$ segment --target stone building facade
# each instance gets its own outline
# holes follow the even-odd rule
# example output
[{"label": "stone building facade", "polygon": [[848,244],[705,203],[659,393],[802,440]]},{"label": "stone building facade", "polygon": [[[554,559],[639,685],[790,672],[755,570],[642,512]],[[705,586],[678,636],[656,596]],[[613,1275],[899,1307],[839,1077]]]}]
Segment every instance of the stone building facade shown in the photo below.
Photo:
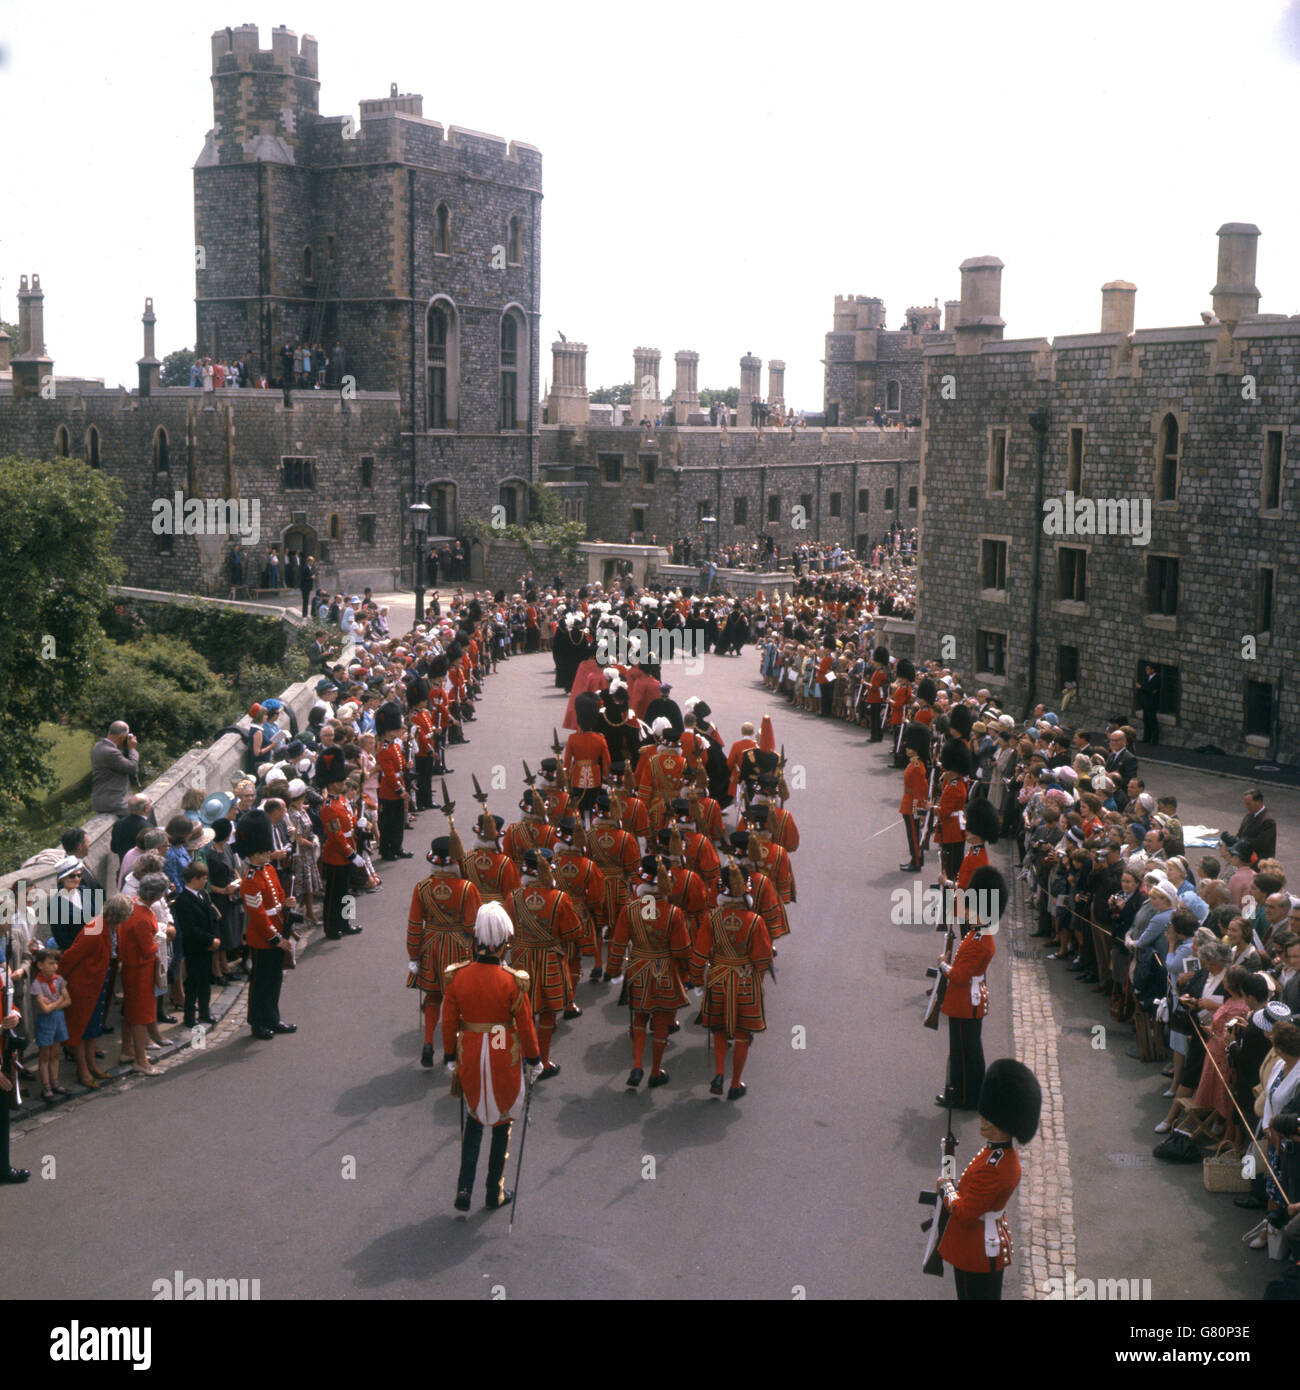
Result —
[{"label": "stone building facade", "polygon": [[1255,280],[1256,227],[1229,223],[1219,230],[1219,270],[1208,323],[1133,331],[1135,286],[1120,280],[1104,286],[1101,332],[1046,340],[1004,341],[998,310],[1001,263],[989,257],[966,263],[955,342],[927,347],[921,481],[919,651],[925,657],[948,651],[955,666],[1003,695],[1017,715],[1039,699],[1056,708],[1066,681],[1077,685],[1070,715],[1097,731],[1112,714],[1130,718],[1137,707],[1133,683],[1148,660],[1162,675],[1161,742],[1295,764],[1300,758],[1300,688],[1293,674],[1300,651],[1300,620],[1295,607],[1300,531],[1294,459],[1300,431],[1300,315],[1260,314]]},{"label": "stone building facade", "polygon": [[950,340],[951,318],[955,301],[948,304],[949,321],[941,332],[939,306],[908,308],[903,329],[890,331],[885,328],[886,309],[882,300],[865,296],[835,296],[833,327],[825,338],[824,379],[825,417],[827,424],[851,425],[871,420],[876,406],[892,421],[921,417],[925,350]]}]

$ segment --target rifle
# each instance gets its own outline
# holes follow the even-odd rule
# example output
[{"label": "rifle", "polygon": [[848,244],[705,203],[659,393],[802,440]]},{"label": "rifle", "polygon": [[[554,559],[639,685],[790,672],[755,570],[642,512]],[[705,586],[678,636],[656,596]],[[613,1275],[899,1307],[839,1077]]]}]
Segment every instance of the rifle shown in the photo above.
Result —
[{"label": "rifle", "polygon": [[[17,1048],[12,1036],[12,1030],[4,1030],[1,1049],[3,1071],[12,1084],[3,1101],[12,1111],[21,1108],[20,1072],[17,1059]],[[14,1008],[12,921],[6,934],[4,958],[6,983],[4,993],[3,1013],[7,1016]]]},{"label": "rifle", "polygon": [[[948,977],[946,973],[936,965],[927,969],[927,977],[933,980],[923,1015],[923,1024],[927,1029],[938,1030],[941,1008],[946,992]],[[951,963],[953,949],[955,944],[954,923],[947,922],[947,893],[944,889],[941,912],[944,919],[935,930],[946,931],[944,959]]]},{"label": "rifle", "polygon": [[[949,1213],[938,1191],[921,1192],[918,1201],[924,1205],[932,1205],[936,1207],[935,1215],[922,1223],[922,1230],[928,1232],[923,1258],[922,1272],[926,1274],[943,1277],[943,1261],[939,1254],[939,1247],[948,1221]],[[955,1178],[955,1166],[953,1162],[957,1141],[952,1130],[952,1107],[950,1103],[947,1112],[947,1131],[941,1146],[941,1177]]]}]

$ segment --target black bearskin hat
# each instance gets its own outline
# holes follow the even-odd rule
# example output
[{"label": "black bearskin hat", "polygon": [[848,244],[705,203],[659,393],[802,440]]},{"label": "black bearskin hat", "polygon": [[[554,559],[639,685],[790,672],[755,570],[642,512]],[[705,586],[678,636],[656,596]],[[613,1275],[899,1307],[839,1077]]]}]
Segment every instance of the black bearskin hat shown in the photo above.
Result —
[{"label": "black bearskin hat", "polygon": [[898,659],[895,669],[895,673],[898,678],[911,682],[915,676],[915,667],[910,659],[903,657]]},{"label": "black bearskin hat", "polygon": [[931,704],[937,696],[937,685],[932,677],[927,676],[921,678],[917,685],[917,699]]},{"label": "black bearskin hat", "polygon": [[966,743],[959,739],[949,739],[943,746],[940,757],[940,765],[945,771],[954,772],[963,777],[970,777],[973,767],[972,753]]},{"label": "black bearskin hat", "polygon": [[1018,1143],[1027,1144],[1032,1140],[1038,1129],[1042,1100],[1041,1087],[1034,1073],[1021,1062],[1010,1058],[1001,1058],[992,1062],[987,1069],[978,1099],[977,1109],[980,1116],[996,1127],[1012,1135]]},{"label": "black bearskin hat", "polygon": [[235,828],[235,847],[238,854],[246,859],[255,854],[270,853],[274,848],[272,825],[269,817],[265,811],[254,809],[243,814],[239,819]]},{"label": "black bearskin hat", "polygon": [[988,844],[997,843],[1000,827],[1000,819],[997,811],[986,797],[981,796],[970,802],[966,809],[966,828],[969,833]]},{"label": "black bearskin hat", "polygon": [[376,723],[377,731],[381,734],[398,731],[402,728],[402,715],[401,708],[395,701],[389,701],[379,707],[376,716]]},{"label": "black bearskin hat", "polygon": [[326,789],[329,785],[345,782],[348,775],[346,757],[341,748],[331,747],[322,750],[317,756],[313,778],[317,788]]},{"label": "black bearskin hat", "polygon": [[928,759],[930,748],[931,736],[929,727],[923,723],[912,721],[905,726],[902,738],[902,748],[915,750],[923,761]]},{"label": "black bearskin hat", "polygon": [[982,896],[987,902],[990,909],[988,914],[989,920],[984,925],[995,925],[1008,903],[1008,891],[1006,881],[1000,871],[990,865],[986,865],[975,870],[968,884],[967,893],[974,893],[978,902]]},{"label": "black bearskin hat", "polygon": [[974,716],[970,706],[963,704],[958,704],[953,706],[949,713],[949,721],[951,732],[963,739],[970,737],[973,728]]},{"label": "black bearskin hat", "polygon": [[574,715],[580,731],[593,732],[598,729],[601,709],[600,698],[594,692],[584,692],[576,697],[574,703]]},{"label": "black bearskin hat", "polygon": [[406,693],[408,707],[413,709],[429,701],[430,688],[426,679],[418,678],[409,683]]},{"label": "black bearskin hat", "polygon": [[883,665],[887,665],[889,660],[889,652],[886,646],[881,645],[876,647],[872,654],[872,659],[877,663]]},{"label": "black bearskin hat", "polygon": [[428,668],[429,677],[433,680],[441,681],[448,675],[449,663],[445,654],[439,654],[430,661]]},{"label": "black bearskin hat", "polygon": [[483,614],[481,602],[477,599],[472,599],[467,606],[466,613],[469,623],[475,625],[481,621]]}]

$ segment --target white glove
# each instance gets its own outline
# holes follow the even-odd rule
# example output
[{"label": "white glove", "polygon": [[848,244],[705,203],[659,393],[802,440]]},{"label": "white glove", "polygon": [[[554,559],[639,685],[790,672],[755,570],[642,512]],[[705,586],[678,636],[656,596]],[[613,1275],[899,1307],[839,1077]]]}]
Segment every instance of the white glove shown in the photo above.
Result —
[{"label": "white glove", "polygon": [[418,973],[418,963],[414,961],[408,962],[408,973],[414,975]]},{"label": "white glove", "polygon": [[363,869],[366,867],[365,862],[359,853],[353,856],[350,862],[355,867]]},{"label": "white glove", "polygon": [[1169,1017],[1169,1001],[1167,997],[1163,997],[1158,1001],[1155,1016],[1157,1021],[1163,1023],[1168,1021]]},{"label": "white glove", "polygon": [[524,1067],[527,1077],[530,1084],[538,1080],[544,1068],[542,1064],[539,1062],[533,1065]]},{"label": "white glove", "polygon": [[703,988],[698,986],[692,988],[691,993],[697,1000],[703,998]]},{"label": "white glove", "polygon": [[445,1068],[448,1075],[454,1075],[457,1070],[457,1065],[454,1061],[445,1064]]}]

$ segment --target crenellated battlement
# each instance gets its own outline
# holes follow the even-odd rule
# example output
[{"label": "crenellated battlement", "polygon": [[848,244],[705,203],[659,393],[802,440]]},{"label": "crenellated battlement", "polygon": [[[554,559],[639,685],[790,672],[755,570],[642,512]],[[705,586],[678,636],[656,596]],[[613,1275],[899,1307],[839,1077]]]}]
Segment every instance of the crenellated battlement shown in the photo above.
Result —
[{"label": "crenellated battlement", "polygon": [[261,50],[259,28],[255,23],[215,30],[211,36],[212,54],[212,71],[214,75],[238,72],[264,72],[276,70],[290,76],[319,78],[317,41],[310,35],[302,35],[301,42],[295,33],[284,26],[277,26],[272,32],[272,44],[269,50]]}]

